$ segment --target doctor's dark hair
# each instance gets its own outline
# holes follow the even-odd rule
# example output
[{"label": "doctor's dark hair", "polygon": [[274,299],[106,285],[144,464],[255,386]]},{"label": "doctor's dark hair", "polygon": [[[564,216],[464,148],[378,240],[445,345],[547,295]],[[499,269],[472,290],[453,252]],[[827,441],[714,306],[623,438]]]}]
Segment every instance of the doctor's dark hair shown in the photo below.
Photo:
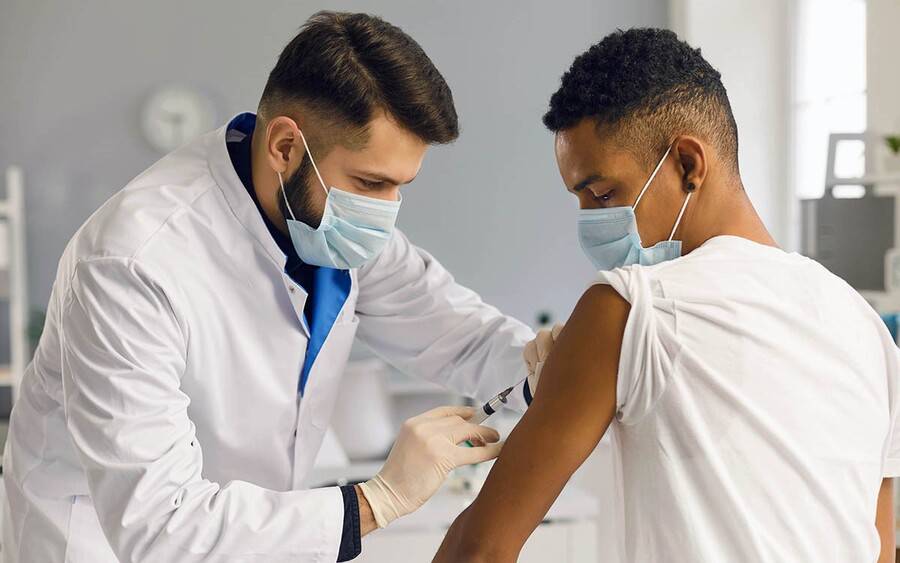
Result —
[{"label": "doctor's dark hair", "polygon": [[270,74],[260,101],[260,113],[269,118],[299,103],[323,117],[362,132],[377,110],[383,110],[403,127],[430,145],[448,143],[459,137],[458,122],[451,91],[440,73],[419,45],[399,28],[377,17],[365,14],[321,11],[312,16],[284,49]]},{"label": "doctor's dark hair", "polygon": [[738,134],[728,97],[719,72],[704,59],[699,49],[692,48],[669,30],[645,28],[615,31],[577,57],[562,78],[560,88],[551,96],[549,109],[542,121],[551,131],[556,132],[572,127],[585,118],[594,119],[602,133],[612,135],[651,167],[674,137],[681,134],[696,135],[713,146],[724,160],[732,165],[732,172],[738,173]]}]

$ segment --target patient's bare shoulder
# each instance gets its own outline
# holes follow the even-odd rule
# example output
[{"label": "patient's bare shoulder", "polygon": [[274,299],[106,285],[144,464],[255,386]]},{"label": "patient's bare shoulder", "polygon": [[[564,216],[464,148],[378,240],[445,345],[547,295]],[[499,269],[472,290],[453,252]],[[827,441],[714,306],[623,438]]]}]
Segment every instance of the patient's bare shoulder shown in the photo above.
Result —
[{"label": "patient's bare shoulder", "polygon": [[[609,355],[618,358],[619,349],[611,344],[621,344],[623,334],[630,310],[630,305],[612,286],[605,284],[595,284],[588,288],[577,303],[566,326],[571,346],[578,348],[583,348],[582,353],[596,350],[595,346],[605,343],[604,349]],[[593,368],[594,360],[585,357],[583,367],[589,369]]]},{"label": "patient's bare shoulder", "polygon": [[623,312],[627,312],[630,307],[629,303],[611,285],[603,283],[598,283],[589,287],[582,296],[573,312],[573,317],[582,308],[594,315],[600,317],[608,316]]},{"label": "patient's bare shoulder", "polygon": [[499,563],[515,561],[524,542],[540,522],[566,482],[592,451],[607,429],[615,413],[618,363],[624,331],[630,309],[629,303],[609,285],[596,285],[587,289],[580,299],[545,363],[534,401],[507,441],[500,456],[476,501],[452,526],[435,559],[439,563],[454,561],[489,561]]}]

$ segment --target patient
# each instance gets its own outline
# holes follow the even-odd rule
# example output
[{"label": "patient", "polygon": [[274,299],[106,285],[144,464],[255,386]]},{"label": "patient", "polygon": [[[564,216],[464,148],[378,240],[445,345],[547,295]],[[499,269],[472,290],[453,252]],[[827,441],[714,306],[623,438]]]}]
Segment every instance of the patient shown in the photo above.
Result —
[{"label": "patient", "polygon": [[876,313],[850,287],[812,260],[780,250],[751,204],[739,174],[737,129],[719,73],[696,51],[667,30],[639,29],[613,33],[576,59],[553,96],[543,122],[556,134],[555,151],[563,183],[580,205],[578,228],[582,249],[601,273],[578,303],[546,363],[534,402],[509,438],[478,499],[454,523],[434,560],[440,562],[513,562],[569,478],[611,428],[619,468],[619,500],[604,499],[605,516],[620,523],[619,551],[626,562],[732,562],[893,561],[892,477],[900,474],[900,433],[896,433],[899,390],[897,349]]}]

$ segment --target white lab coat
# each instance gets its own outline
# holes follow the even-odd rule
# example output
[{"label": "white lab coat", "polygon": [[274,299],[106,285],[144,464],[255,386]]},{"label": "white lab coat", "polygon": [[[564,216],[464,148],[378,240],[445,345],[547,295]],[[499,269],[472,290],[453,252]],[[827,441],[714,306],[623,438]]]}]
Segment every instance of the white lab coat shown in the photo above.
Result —
[{"label": "white lab coat", "polygon": [[[328,425],[352,341],[358,336],[394,366],[482,400],[526,376],[520,349],[533,334],[527,327],[484,304],[475,293],[457,284],[440,264],[397,232],[378,260],[352,274],[352,290],[313,366],[302,399],[296,391],[309,335],[302,320],[306,293],[284,273],[285,259],[235,172],[226,149],[224,127],[163,158],[102,206],[73,237],[61,258],[41,342],[24,377],[12,418],[4,468],[8,496],[3,550],[7,563],[63,561],[74,563],[227,561],[258,562],[334,562],[342,532],[343,506],[339,488],[301,490]],[[364,401],[366,397],[350,396],[341,400]]]}]

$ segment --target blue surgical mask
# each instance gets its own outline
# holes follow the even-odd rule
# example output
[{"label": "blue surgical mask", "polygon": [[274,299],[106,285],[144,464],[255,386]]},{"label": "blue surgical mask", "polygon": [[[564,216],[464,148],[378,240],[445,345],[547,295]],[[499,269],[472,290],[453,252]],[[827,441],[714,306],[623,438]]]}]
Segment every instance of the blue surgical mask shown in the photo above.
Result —
[{"label": "blue surgical mask", "polygon": [[681,241],[672,239],[679,225],[691,196],[691,192],[688,193],[668,239],[648,248],[642,246],[634,211],[654,179],[671,150],[670,145],[640,192],[633,206],[626,206],[596,209],[585,209],[580,211],[578,221],[578,233],[582,250],[598,270],[607,271],[634,264],[653,265],[682,256]]},{"label": "blue surgical mask", "polygon": [[325,208],[319,227],[315,229],[296,219],[285,194],[282,174],[278,173],[281,190],[290,218],[287,223],[293,245],[301,260],[307,264],[343,270],[357,268],[376,258],[381,252],[391,237],[394,229],[401,201],[385,201],[352,193],[333,187],[327,188],[319,172],[302,132],[300,136],[319,182],[326,194]]}]

